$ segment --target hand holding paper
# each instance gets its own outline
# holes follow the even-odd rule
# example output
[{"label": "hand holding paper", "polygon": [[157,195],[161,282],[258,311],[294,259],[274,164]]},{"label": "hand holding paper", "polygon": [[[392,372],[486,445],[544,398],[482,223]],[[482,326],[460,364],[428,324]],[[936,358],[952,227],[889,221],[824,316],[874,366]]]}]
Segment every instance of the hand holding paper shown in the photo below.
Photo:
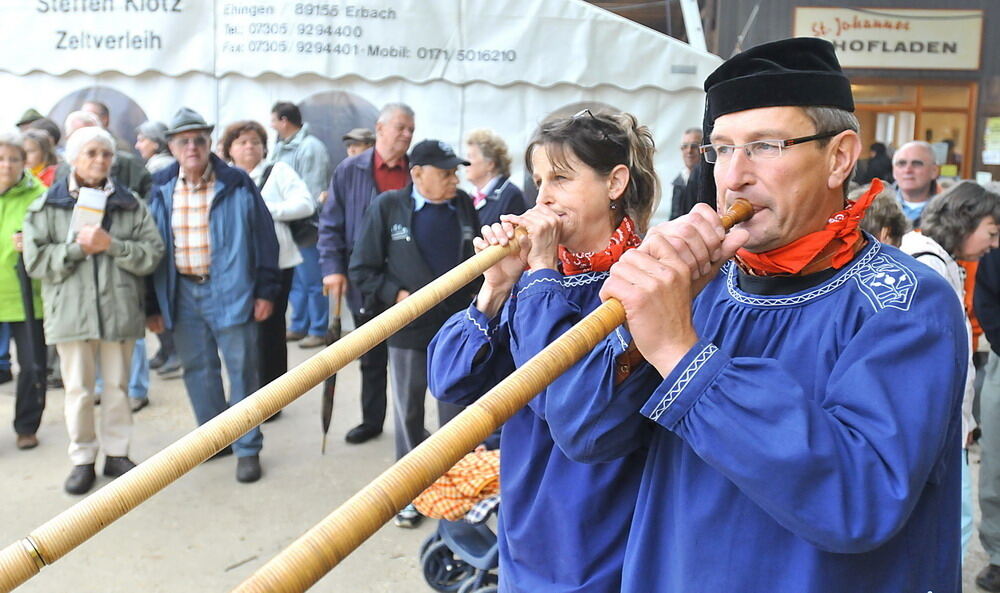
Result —
[{"label": "hand holding paper", "polygon": [[111,241],[110,235],[102,228],[96,225],[85,225],[77,232],[76,241],[82,248],[85,253],[89,255],[100,253],[107,250],[110,247]]}]

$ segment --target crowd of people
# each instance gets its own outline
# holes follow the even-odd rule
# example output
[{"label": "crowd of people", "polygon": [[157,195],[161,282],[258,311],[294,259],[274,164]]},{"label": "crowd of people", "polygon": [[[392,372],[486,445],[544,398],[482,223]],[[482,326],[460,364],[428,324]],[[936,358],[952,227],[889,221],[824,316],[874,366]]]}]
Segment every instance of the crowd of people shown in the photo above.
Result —
[{"label": "crowd of people", "polygon": [[[872,146],[865,167],[851,88],[828,42],[795,38],[755,47],[732,57],[707,78],[705,121],[684,131],[680,144],[683,169],[670,183],[672,221],[649,225],[661,192],[651,132],[632,115],[585,111],[543,123],[528,145],[524,163],[539,193],[531,208],[510,177],[512,160],[503,138],[485,128],[468,133],[461,154],[436,138],[413,143],[417,114],[402,102],[383,107],[373,130],[355,129],[342,136],[349,156],[335,166],[294,103],[276,102],[269,117],[277,138],[270,150],[266,127],[253,119],[229,123],[212,145],[213,124],[184,107],[167,123],[147,122],[137,128],[136,154],[107,131],[111,115],[104,104],[89,101],[58,126],[32,109],[17,122],[22,132],[0,135],[0,349],[14,339],[19,367],[14,422],[18,449],[35,448],[48,385],[61,380],[72,468],[64,489],[78,495],[93,488],[99,452],[105,476],[118,477],[135,466],[129,454],[133,414],[148,405],[149,368],[181,373],[196,421],[202,425],[288,370],[288,344],[322,346],[332,303],[344,299],[357,325],[364,323],[484,248],[513,241],[515,227],[529,231],[522,248],[361,357],[361,421],[344,438],[359,445],[382,434],[389,400],[394,410],[395,456],[402,457],[428,436],[424,405],[427,389],[438,399],[438,425],[443,425],[609,297],[622,302],[628,320],[505,423],[501,435],[499,546],[502,591],[959,591],[961,558],[972,531],[971,481],[965,448],[980,439],[981,539],[991,558],[976,580],[987,591],[1000,591],[1000,255],[1000,193],[966,180],[941,189],[933,146],[923,142]],[[238,482],[260,480],[263,435],[257,426],[216,456],[235,455]],[[754,216],[725,234],[719,214],[739,198],[752,203]],[[396,515],[397,526],[414,527],[423,517],[411,504]],[[158,352],[147,361],[146,330],[157,335]]]}]

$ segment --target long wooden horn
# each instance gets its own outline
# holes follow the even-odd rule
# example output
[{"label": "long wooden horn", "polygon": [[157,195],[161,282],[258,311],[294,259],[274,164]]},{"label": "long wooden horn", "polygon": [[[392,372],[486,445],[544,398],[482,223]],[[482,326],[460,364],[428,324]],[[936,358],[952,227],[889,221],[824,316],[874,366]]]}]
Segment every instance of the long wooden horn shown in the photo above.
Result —
[{"label": "long wooden horn", "polygon": [[205,424],[194,430],[106,486],[72,506],[0,552],[0,592],[7,593],[23,583],[128,512],[293,401],[476,278],[502,258],[521,247],[517,238],[507,246],[493,246],[480,252],[349,334]]},{"label": "long wooden horn", "polygon": [[[625,321],[625,311],[619,300],[609,299],[423,442],[258,570],[235,589],[233,593],[303,593],[379,529],[400,510],[521,408]],[[721,217],[726,230],[754,215],[752,205],[741,198]]]}]

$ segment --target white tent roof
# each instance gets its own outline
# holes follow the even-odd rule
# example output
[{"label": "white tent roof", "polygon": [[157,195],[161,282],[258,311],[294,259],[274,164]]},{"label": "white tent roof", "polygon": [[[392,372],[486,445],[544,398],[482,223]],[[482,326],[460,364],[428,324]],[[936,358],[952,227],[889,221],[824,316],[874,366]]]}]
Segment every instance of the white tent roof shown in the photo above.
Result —
[{"label": "white tent roof", "polygon": [[[267,122],[271,105],[277,100],[295,101],[337,163],[345,154],[339,136],[357,126],[373,127],[379,105],[403,100],[417,111],[416,139],[440,138],[459,147],[468,131],[481,127],[493,128],[507,141],[514,161],[514,181],[523,182],[522,153],[536,127],[546,116],[571,114],[583,107],[607,106],[630,112],[651,128],[658,148],[656,164],[664,185],[664,198],[655,219],[665,218],[669,208],[671,181],[681,166],[677,143],[684,129],[700,125],[703,108],[702,81],[722,60],[580,0],[322,0],[309,2],[300,0],[2,0],[7,23],[18,23],[1,37],[0,110],[12,123],[27,107],[35,108],[58,121],[89,98],[111,105],[113,131],[122,138],[134,138],[134,126],[148,119],[167,122],[180,106],[192,107],[220,127],[241,118]],[[160,10],[133,10],[136,5]]]}]

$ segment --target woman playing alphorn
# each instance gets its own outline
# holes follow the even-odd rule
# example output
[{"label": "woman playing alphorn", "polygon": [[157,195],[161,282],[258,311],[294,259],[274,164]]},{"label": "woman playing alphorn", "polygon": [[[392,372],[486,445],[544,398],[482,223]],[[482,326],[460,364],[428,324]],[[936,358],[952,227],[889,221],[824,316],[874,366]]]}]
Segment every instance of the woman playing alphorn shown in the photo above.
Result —
[{"label": "woman playing alphorn", "polygon": [[[520,216],[504,215],[499,223],[483,228],[477,251],[494,244],[507,244],[517,226],[529,231],[519,253],[508,257],[486,271],[483,285],[473,305],[452,317],[431,343],[429,355],[430,389],[440,400],[467,405],[601,304],[598,294],[609,268],[627,250],[638,246],[660,188],[652,164],[653,144],[650,132],[629,114],[607,115],[587,111],[543,124],[526,151],[526,161],[538,190],[537,205]],[[546,390],[504,424],[501,440],[501,494],[503,505],[499,520],[501,592],[618,592],[623,553],[641,469],[641,457],[629,456],[610,463],[586,464],[569,460],[553,442],[545,412]]]}]

